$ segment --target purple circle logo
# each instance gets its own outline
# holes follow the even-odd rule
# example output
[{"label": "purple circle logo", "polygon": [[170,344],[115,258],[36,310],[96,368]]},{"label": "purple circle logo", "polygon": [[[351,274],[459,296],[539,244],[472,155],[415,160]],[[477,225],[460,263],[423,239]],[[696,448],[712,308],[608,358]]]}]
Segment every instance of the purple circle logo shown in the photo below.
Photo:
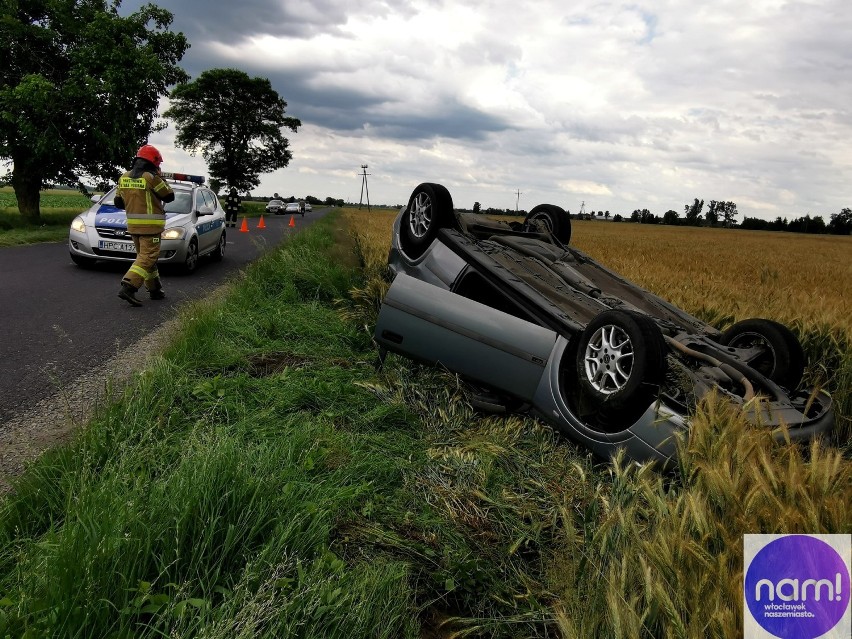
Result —
[{"label": "purple circle logo", "polygon": [[833,547],[818,538],[802,535],[789,535],[771,541],[756,553],[748,567],[744,582],[745,601],[754,619],[768,632],[783,639],[814,639],[831,630],[842,618],[850,602],[850,574],[843,559]]}]

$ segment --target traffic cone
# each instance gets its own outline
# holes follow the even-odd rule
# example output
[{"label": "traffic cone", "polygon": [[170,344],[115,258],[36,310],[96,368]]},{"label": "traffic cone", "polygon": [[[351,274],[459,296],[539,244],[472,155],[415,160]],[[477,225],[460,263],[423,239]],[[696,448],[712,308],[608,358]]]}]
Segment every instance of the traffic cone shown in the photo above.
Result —
[{"label": "traffic cone", "polygon": [[265,229],[266,227],[265,223],[264,222],[263,216],[261,214],[260,219],[257,228],[260,229]]},{"label": "traffic cone", "polygon": [[294,216],[291,215],[291,216],[288,227],[293,227],[297,226],[295,224]]},{"label": "traffic cone", "polygon": [[249,232],[249,228],[248,227],[246,218],[244,217],[240,228],[240,232]]}]

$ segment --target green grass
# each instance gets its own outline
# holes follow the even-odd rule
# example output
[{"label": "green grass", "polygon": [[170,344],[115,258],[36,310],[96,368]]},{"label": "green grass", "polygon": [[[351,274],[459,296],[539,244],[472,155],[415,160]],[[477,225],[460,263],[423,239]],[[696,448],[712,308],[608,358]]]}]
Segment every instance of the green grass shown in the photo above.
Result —
[{"label": "green grass", "polygon": [[45,242],[58,242],[67,239],[69,226],[74,217],[91,206],[91,201],[85,196],[77,192],[50,190],[42,192],[40,205],[41,219],[39,224],[31,224],[22,219],[17,207],[17,201],[10,187],[5,187],[0,190],[0,247]]},{"label": "green grass", "polygon": [[681,468],[667,477],[622,461],[603,465],[532,418],[483,416],[471,409],[467,388],[454,376],[391,356],[377,373],[371,335],[380,285],[352,267],[364,250],[341,244],[341,222],[334,214],[297,234],[282,248],[251,266],[222,302],[191,305],[182,315],[183,332],[150,368],[136,376],[123,399],[102,407],[71,444],[46,453],[17,482],[16,491],[0,502],[0,637],[41,636],[86,637],[734,637],[742,634],[741,570],[742,532],[851,532],[852,465],[831,449],[777,446],[721,403],[704,405],[688,441],[682,442]]}]

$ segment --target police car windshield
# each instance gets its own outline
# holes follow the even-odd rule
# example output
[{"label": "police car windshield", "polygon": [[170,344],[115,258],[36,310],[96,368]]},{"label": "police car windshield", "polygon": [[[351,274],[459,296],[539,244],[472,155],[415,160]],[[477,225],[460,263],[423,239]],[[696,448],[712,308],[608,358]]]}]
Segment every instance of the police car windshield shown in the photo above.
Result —
[{"label": "police car windshield", "polygon": [[175,189],[175,199],[171,202],[165,204],[165,211],[168,213],[186,214],[192,212],[192,192]]}]

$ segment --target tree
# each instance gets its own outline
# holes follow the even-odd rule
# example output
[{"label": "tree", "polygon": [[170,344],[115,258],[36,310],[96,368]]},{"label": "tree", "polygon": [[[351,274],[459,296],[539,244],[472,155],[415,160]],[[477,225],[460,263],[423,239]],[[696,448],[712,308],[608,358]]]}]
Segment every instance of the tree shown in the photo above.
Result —
[{"label": "tree", "polygon": [[677,225],[679,222],[679,217],[676,211],[669,209],[663,216],[663,224],[670,225]]},{"label": "tree", "polygon": [[173,14],[148,3],[128,17],[118,16],[117,3],[104,0],[65,0],[14,2],[4,0],[0,28],[0,159],[12,167],[3,179],[12,183],[22,217],[34,223],[40,219],[39,192],[49,182],[75,183],[85,192],[83,180],[113,181],[130,161],[137,148],[147,140],[151,132],[163,126],[154,124],[160,97],[167,93],[168,87],[188,77],[177,65],[188,47],[184,34],[168,31]]},{"label": "tree", "polygon": [[476,214],[480,213],[481,209],[481,205],[478,201],[474,203],[472,211]]},{"label": "tree", "polygon": [[849,235],[852,231],[852,209],[848,208],[843,208],[839,214],[831,214],[829,223],[827,227],[827,231],[832,234],[841,235]]},{"label": "tree", "polygon": [[719,217],[720,202],[713,200],[710,201],[708,210],[705,215],[705,218],[709,226],[713,227],[717,225]]},{"label": "tree", "polygon": [[771,224],[769,221],[758,218],[745,217],[741,225],[740,225],[742,229],[749,230],[771,230]]},{"label": "tree", "polygon": [[788,222],[786,218],[782,219],[779,215],[775,221],[770,223],[770,230],[777,231],[788,231]]},{"label": "tree", "polygon": [[699,200],[695,197],[693,205],[685,205],[685,212],[686,224],[692,226],[699,226],[701,214],[704,204],[704,200]]},{"label": "tree", "polygon": [[736,217],[738,214],[736,203],[729,201],[719,203],[723,220],[724,226],[730,228],[736,224]]},{"label": "tree", "polygon": [[286,103],[272,87],[267,78],[251,78],[244,72],[234,69],[213,69],[204,72],[194,81],[177,85],[170,94],[172,105],[163,115],[175,120],[177,131],[176,144],[194,154],[200,151],[207,163],[211,177],[242,191],[248,191],[260,185],[259,175],[287,166],[292,157],[288,141],[281,132],[284,127],[296,132],[301,123],[299,119],[285,116]]}]

